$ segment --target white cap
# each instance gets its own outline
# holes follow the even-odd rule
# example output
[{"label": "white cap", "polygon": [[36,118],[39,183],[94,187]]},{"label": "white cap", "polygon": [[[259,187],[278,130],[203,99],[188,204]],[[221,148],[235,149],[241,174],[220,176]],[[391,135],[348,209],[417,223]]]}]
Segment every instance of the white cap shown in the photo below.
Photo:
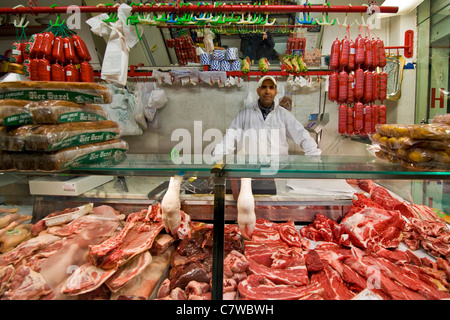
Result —
[{"label": "white cap", "polygon": [[275,78],[271,76],[264,76],[258,81],[257,88],[260,88],[265,80],[270,80],[275,84],[273,85],[277,86],[277,82]]}]

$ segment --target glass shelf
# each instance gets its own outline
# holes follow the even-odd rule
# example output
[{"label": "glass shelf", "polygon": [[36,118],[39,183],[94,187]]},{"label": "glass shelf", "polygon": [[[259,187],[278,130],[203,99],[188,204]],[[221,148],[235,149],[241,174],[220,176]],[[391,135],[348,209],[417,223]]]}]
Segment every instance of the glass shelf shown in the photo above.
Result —
[{"label": "glass shelf", "polygon": [[[254,158],[239,159],[232,157],[227,157],[221,172],[226,177],[278,178],[322,178],[327,179],[340,178],[403,179],[438,179],[445,180],[450,179],[450,171],[421,171],[408,169],[398,164],[392,163],[369,156],[310,156],[297,155],[293,156],[278,157],[270,162]],[[133,175],[167,176],[181,173],[203,177],[210,177],[214,164],[204,162],[201,155],[190,157],[190,163],[175,164],[169,155],[141,154],[127,154],[126,159],[117,164],[111,165],[107,163],[80,166],[64,173],[78,174]]]},{"label": "glass shelf", "polygon": [[212,174],[217,173],[227,178],[232,177],[269,178],[282,178],[353,179],[423,179],[450,180],[450,171],[423,171],[407,169],[396,163],[392,163],[369,156],[307,156],[299,155],[280,157],[271,160],[271,162],[249,157],[243,159],[232,157],[227,157],[221,170],[212,170],[216,163],[205,162],[202,155],[192,155],[189,160],[180,164],[174,163],[169,154],[127,154],[125,159],[113,159],[95,164],[83,165],[65,171],[57,172],[29,171],[2,171],[6,173],[37,175],[67,174],[72,175],[104,175],[127,176],[172,176],[180,173],[200,177],[211,177]]}]

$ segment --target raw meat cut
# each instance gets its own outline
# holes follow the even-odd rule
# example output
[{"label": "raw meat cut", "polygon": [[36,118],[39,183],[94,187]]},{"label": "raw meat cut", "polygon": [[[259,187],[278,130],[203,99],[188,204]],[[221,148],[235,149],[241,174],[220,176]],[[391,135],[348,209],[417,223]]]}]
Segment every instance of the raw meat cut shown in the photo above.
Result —
[{"label": "raw meat cut", "polygon": [[311,275],[311,283],[318,283],[325,289],[321,295],[322,298],[326,300],[348,300],[353,298],[355,294],[350,291],[346,286],[340,275],[334,270],[330,266],[326,265],[322,270],[318,272]]},{"label": "raw meat cut", "polygon": [[442,257],[449,261],[450,261],[450,230],[445,222],[439,218],[432,208],[422,205],[409,204],[405,202],[403,202],[395,207],[400,211],[403,216],[409,219],[410,223],[408,223],[404,232],[405,242],[411,250],[417,250],[420,246],[422,247],[431,254],[437,257]]},{"label": "raw meat cut", "polygon": [[160,254],[164,252],[174,241],[173,237],[170,235],[165,233],[161,233],[156,236],[152,248],[150,249],[150,253],[155,256]]},{"label": "raw meat cut", "polygon": [[328,218],[321,214],[317,214],[314,220],[311,224],[300,229],[300,235],[306,238],[316,241],[320,241],[333,242],[347,246],[350,245],[350,241],[344,229],[335,221]]},{"label": "raw meat cut", "polygon": [[376,203],[382,206],[387,210],[394,210],[395,208],[401,201],[395,198],[384,188],[380,186],[376,186],[371,189],[370,194],[371,199]]},{"label": "raw meat cut", "polygon": [[51,293],[52,291],[51,289],[40,274],[36,272],[25,266],[21,266],[16,269],[13,277],[10,282],[9,289],[3,294],[2,300],[36,300],[42,297]]},{"label": "raw meat cut", "polygon": [[119,290],[111,295],[111,300],[145,300],[149,299],[158,282],[167,268],[170,262],[170,257],[174,249],[171,245],[166,251],[159,255],[152,257],[152,262],[137,276],[128,282]]},{"label": "raw meat cut", "polygon": [[0,266],[4,266],[11,263],[17,265],[21,260],[26,259],[33,255],[38,251],[42,249],[56,241],[60,240],[61,238],[57,236],[49,234],[48,234],[30,239],[22,243],[12,250],[7,253],[0,256]]},{"label": "raw meat cut", "polygon": [[249,262],[243,254],[236,250],[232,250],[226,257],[224,260],[224,273],[226,273],[228,269],[229,271],[229,277],[233,277],[233,273],[241,273],[246,272],[250,264]]},{"label": "raw meat cut", "polygon": [[282,242],[267,242],[249,241],[245,241],[244,244],[245,250],[245,254],[246,258],[260,264],[270,268],[273,262],[273,258],[272,257],[275,252],[280,249],[288,248],[286,244]]},{"label": "raw meat cut", "polygon": [[[205,292],[201,295],[189,294],[188,284],[203,283],[210,285],[212,277],[212,245],[213,229],[211,225],[200,223],[193,223],[191,237],[183,239],[178,245],[174,253],[171,258],[171,267],[168,278],[162,284],[158,292],[157,298],[165,300],[182,299],[211,299],[211,292]],[[224,236],[224,270],[223,299],[231,298],[235,295],[237,286],[232,284],[244,280],[247,276],[246,272],[249,264],[246,258],[242,254],[243,250],[242,241],[238,227],[226,225]],[[203,284],[202,289],[207,288]]]},{"label": "raw meat cut", "polygon": [[73,234],[77,234],[88,228],[98,234],[102,233],[102,229],[105,228],[110,229],[112,225],[118,226],[118,222],[121,217],[117,211],[111,207],[106,205],[101,205],[103,206],[94,207],[91,214],[84,216],[82,216],[63,226],[53,227],[49,227],[46,232],[63,237],[69,236]]},{"label": "raw meat cut", "polygon": [[421,295],[404,287],[396,282],[392,280],[388,277],[375,266],[365,263],[361,260],[354,258],[345,258],[343,262],[344,264],[348,265],[368,281],[368,288],[374,292],[390,299],[397,300],[424,300],[425,298]]},{"label": "raw meat cut", "polygon": [[358,180],[357,183],[360,188],[366,192],[370,194],[370,198],[375,202],[387,210],[394,210],[395,206],[402,202],[401,201],[392,196],[389,191],[382,187],[377,185],[371,180]]},{"label": "raw meat cut", "polygon": [[298,287],[293,285],[278,285],[269,280],[265,277],[261,275],[251,275],[246,279],[238,284],[238,290],[242,299],[251,300],[297,300],[312,294],[320,294],[324,290],[319,283],[316,283]]},{"label": "raw meat cut", "polygon": [[391,279],[409,289],[420,294],[427,299],[450,299],[450,293],[445,293],[440,291],[436,284],[430,281],[426,282],[422,280],[414,273],[410,271],[382,258],[377,259],[371,256],[363,257],[363,261],[368,265],[377,266],[381,272]]},{"label": "raw meat cut", "polygon": [[8,290],[9,283],[13,276],[15,271],[15,268],[11,265],[7,265],[9,266],[1,267],[0,268],[0,299],[4,293]]},{"label": "raw meat cut", "polygon": [[284,268],[274,268],[273,266],[270,268],[263,265],[257,263],[249,259],[250,263],[249,270],[250,274],[261,275],[276,284],[290,284],[298,286],[302,286],[309,283],[308,275],[305,263],[303,257],[299,258],[295,257],[296,262],[292,265],[288,267]]},{"label": "raw meat cut", "polygon": [[384,209],[369,207],[365,207],[346,215],[340,224],[346,234],[348,234],[352,244],[361,248],[372,248],[380,246],[387,248],[396,248],[399,244],[402,238],[402,231],[405,227],[406,223],[398,211],[388,211]]},{"label": "raw meat cut", "polygon": [[75,270],[72,274],[67,280],[64,286],[62,287],[61,292],[65,294],[72,295],[77,295],[92,291],[96,289],[101,285],[116,272],[116,269],[105,270],[101,268],[94,266],[90,263],[86,263],[80,267]]},{"label": "raw meat cut", "polygon": [[306,254],[305,259],[305,261],[307,269],[309,273],[312,273],[320,271],[324,269],[325,265],[320,258],[320,257],[316,250],[311,250]]},{"label": "raw meat cut", "polygon": [[151,263],[152,259],[151,254],[147,251],[146,251],[131,259],[131,260],[124,265],[119,268],[111,277],[106,280],[105,284],[112,292],[116,292],[122,287],[129,281],[138,275]]},{"label": "raw meat cut", "polygon": [[305,250],[308,250],[310,245],[309,241],[300,236],[299,232],[295,229],[295,225],[293,224],[287,223],[281,226],[280,225],[279,231],[281,240],[282,240],[291,247],[296,247],[301,248]]},{"label": "raw meat cut", "polygon": [[189,282],[185,290],[186,295],[189,297],[192,295],[198,296],[202,296],[204,294],[209,292],[210,290],[210,285],[207,283],[194,281]]},{"label": "raw meat cut", "polygon": [[164,227],[161,218],[159,205],[149,206],[149,209],[144,209],[139,212],[133,213],[128,216],[125,227],[115,236],[108,239],[101,244],[89,247],[89,251],[88,260],[95,266],[107,269],[116,269],[127,262],[136,255],[145,251],[151,248],[155,238]]},{"label": "raw meat cut", "polygon": [[256,221],[255,228],[251,240],[244,241],[245,256],[249,263],[247,274],[264,278],[252,278],[259,280],[255,282],[252,280],[241,285],[242,281],[239,282],[244,298],[250,297],[255,298],[261,293],[261,299],[268,296],[268,287],[273,286],[277,287],[272,290],[278,290],[280,285],[281,290],[284,290],[282,286],[301,287],[309,284],[308,272],[303,254],[303,250],[309,250],[310,244],[309,240],[303,238],[297,231],[293,222],[291,221],[284,223],[274,223],[261,218]]}]

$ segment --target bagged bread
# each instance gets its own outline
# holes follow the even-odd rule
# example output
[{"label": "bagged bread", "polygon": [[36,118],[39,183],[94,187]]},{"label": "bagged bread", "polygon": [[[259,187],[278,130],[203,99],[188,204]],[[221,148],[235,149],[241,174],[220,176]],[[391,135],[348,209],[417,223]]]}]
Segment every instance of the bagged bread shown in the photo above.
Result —
[{"label": "bagged bread", "polygon": [[16,99],[37,101],[48,100],[60,100],[71,101],[77,103],[112,103],[112,94],[108,88],[102,85],[96,83],[78,82],[37,81],[13,81],[0,83],[0,99]]},{"label": "bagged bread", "polygon": [[408,149],[412,147],[439,150],[445,150],[449,149],[449,140],[417,140],[407,136],[394,137],[384,136],[378,133],[375,133],[370,136],[372,143],[379,144],[380,146],[387,147],[391,149]]},{"label": "bagged bread", "polygon": [[10,151],[20,151],[24,150],[25,142],[25,138],[30,132],[34,125],[24,125],[19,127],[0,127],[0,149]]},{"label": "bagged bread", "polygon": [[433,117],[433,119],[432,123],[438,123],[450,125],[450,113],[446,113],[448,114],[438,114]]},{"label": "bagged bread", "polygon": [[376,128],[376,132],[382,135],[390,137],[407,137],[418,140],[450,140],[450,125],[438,123],[433,123],[431,124],[379,124]]},{"label": "bagged bread", "polygon": [[47,171],[64,170],[82,165],[83,164],[88,164],[101,162],[106,159],[120,157],[128,151],[128,144],[122,140],[111,140],[108,141],[84,145],[76,147],[64,149],[48,154],[43,154],[36,159],[36,169]]},{"label": "bagged bread", "polygon": [[102,107],[98,105],[88,103],[80,104],[69,101],[59,100],[45,100],[47,101],[42,101],[30,103],[29,107],[32,117],[33,123],[40,124],[51,124],[71,122],[81,122],[107,120],[107,116]]},{"label": "bagged bread", "polygon": [[31,112],[30,114],[28,106],[30,102],[25,100],[5,99],[0,100],[0,125],[7,126],[16,125],[20,125],[32,123]]},{"label": "bagged bread", "polygon": [[69,148],[62,149],[57,151],[45,153],[41,152],[3,152],[3,170],[36,171],[62,171],[82,165],[100,164],[107,162],[109,166],[123,160],[128,149],[128,144],[122,140],[116,139],[97,143],[93,143]]},{"label": "bagged bread", "polygon": [[32,151],[54,151],[66,148],[92,143],[116,139],[120,137],[119,128],[118,124],[109,120],[104,121],[88,122],[81,122],[67,123],[48,125],[31,125],[28,134],[24,137],[25,145],[25,150]]}]

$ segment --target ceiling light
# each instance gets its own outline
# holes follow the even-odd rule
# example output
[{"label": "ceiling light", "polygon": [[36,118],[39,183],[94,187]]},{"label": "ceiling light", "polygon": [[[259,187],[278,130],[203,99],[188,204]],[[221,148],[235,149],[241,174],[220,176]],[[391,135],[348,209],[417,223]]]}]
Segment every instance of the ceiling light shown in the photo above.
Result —
[{"label": "ceiling light", "polygon": [[383,6],[397,6],[399,9],[397,13],[395,14],[378,14],[379,19],[380,18],[391,17],[397,15],[398,15],[408,14],[424,1],[422,0],[385,0],[382,5]]}]

